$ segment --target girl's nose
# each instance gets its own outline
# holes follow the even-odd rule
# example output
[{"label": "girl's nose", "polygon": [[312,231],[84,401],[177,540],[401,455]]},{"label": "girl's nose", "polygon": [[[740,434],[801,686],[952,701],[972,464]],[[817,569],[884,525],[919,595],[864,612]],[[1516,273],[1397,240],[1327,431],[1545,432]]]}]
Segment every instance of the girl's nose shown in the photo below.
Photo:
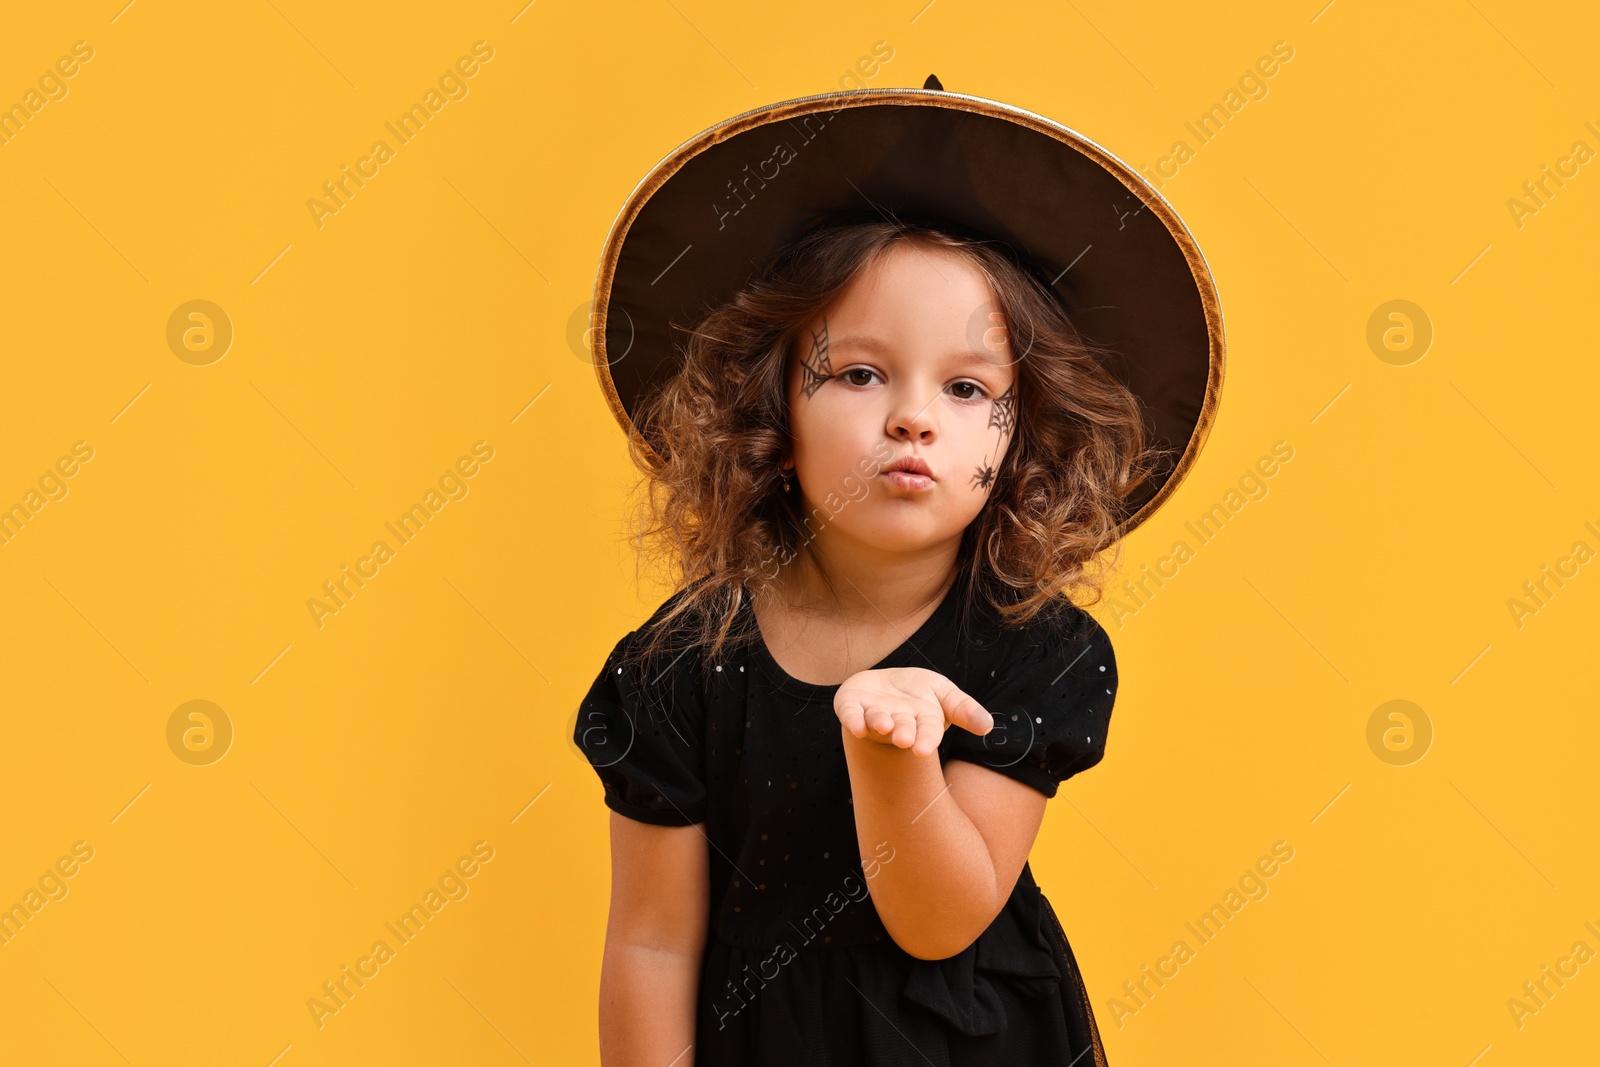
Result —
[{"label": "girl's nose", "polygon": [[935,388],[913,388],[898,389],[887,429],[892,437],[927,441],[933,439],[937,432],[935,407],[940,392]]}]

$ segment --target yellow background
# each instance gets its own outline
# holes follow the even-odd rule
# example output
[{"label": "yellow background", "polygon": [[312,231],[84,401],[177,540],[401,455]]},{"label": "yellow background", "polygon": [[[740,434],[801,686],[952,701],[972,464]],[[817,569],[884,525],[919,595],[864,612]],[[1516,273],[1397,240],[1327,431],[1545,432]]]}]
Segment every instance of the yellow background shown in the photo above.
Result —
[{"label": "yellow background", "polygon": [[[1279,40],[1294,58],[1163,186],[1214,269],[1231,345],[1220,414],[1203,457],[1165,509],[1123,545],[1128,577],[1155,563],[1281,439],[1295,456],[1141,608],[1119,619],[1102,603],[1122,675],[1107,759],[1051,803],[1032,861],[1079,954],[1112,1064],[1556,1064],[1593,1057],[1600,963],[1590,962],[1519,1028],[1506,1002],[1600,927],[1593,658],[1600,565],[1590,562],[1519,628],[1507,603],[1600,525],[1594,458],[1594,247],[1600,180],[1591,162],[1519,227],[1506,202],[1600,125],[1592,10],[1506,3],[1195,5],[863,3],[769,9],[699,0],[580,6],[551,0],[352,8],[287,0],[221,5],[112,1],[9,11],[0,44],[0,104],[19,100],[81,39],[95,54],[0,152],[5,241],[0,263],[0,506],[20,501],[78,440],[95,454],[1,551],[0,905],[21,899],[78,840],[95,854],[0,953],[0,1062],[98,1064],[592,1063],[609,862],[600,784],[569,740],[576,704],[612,643],[661,602],[663,587],[638,588],[619,522],[633,474],[574,330],[611,220],[639,178],[680,142],[737,111],[831,89],[882,40],[894,55],[862,85],[944,87],[1015,103],[1065,123],[1141,169],[1153,164]],[[480,439],[495,450],[469,487],[320,629],[305,606]],[[495,849],[469,887],[319,1030],[306,1005],[479,840]],[[480,39],[495,56],[320,229],[306,205]],[[1279,840],[1295,858],[1120,1027],[1111,1000],[1155,962]],[[173,310],[196,298],[220,305],[235,329],[231,349],[208,367],[180,361],[165,340]],[[1365,340],[1372,311],[1396,298],[1418,304],[1435,329],[1430,351],[1405,367],[1380,360]],[[220,762],[191,767],[167,747],[168,719],[190,699],[222,707],[236,734]],[[1421,761],[1390,766],[1367,745],[1368,719],[1394,698],[1420,706],[1435,735]]]}]

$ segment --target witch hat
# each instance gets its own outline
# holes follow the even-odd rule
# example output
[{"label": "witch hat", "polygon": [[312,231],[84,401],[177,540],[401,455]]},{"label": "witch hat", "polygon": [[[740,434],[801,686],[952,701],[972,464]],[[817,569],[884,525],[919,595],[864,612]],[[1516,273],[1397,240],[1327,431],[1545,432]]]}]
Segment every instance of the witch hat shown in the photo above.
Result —
[{"label": "witch hat", "polygon": [[1071,321],[1087,339],[1114,352],[1105,365],[1138,397],[1153,427],[1153,443],[1176,455],[1136,489],[1118,536],[1140,525],[1172,493],[1195,461],[1209,433],[1219,402],[1225,362],[1224,326],[1214,280],[1195,240],[1169,202],[1132,168],[1087,137],[1033,112],[982,97],[949,92],[931,74],[923,88],[857,89],[797,98],[738,114],[690,138],[658,163],[633,190],[610,229],[597,272],[592,337],[594,364],[607,403],[623,428],[652,445],[651,427],[635,425],[634,415],[650,392],[674,373],[682,359],[676,335],[734,296],[773,255],[813,224],[848,214],[933,223],[946,230],[1006,242],[1062,303]]}]

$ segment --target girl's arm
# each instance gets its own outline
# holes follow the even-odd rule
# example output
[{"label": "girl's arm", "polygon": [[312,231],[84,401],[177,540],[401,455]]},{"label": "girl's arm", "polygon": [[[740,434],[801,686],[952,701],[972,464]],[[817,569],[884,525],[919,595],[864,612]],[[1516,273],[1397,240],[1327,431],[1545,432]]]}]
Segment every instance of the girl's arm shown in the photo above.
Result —
[{"label": "girl's arm", "polygon": [[600,985],[599,1031],[602,1067],[692,1067],[699,974],[708,932],[709,892],[708,844],[702,826],[670,827],[647,824],[610,812],[612,890]]},{"label": "girl's arm", "polygon": [[1047,798],[1035,789],[974,763],[952,760],[942,767],[937,753],[920,757],[910,749],[857,737],[841,725],[853,796],[853,809],[860,842],[889,841],[894,859],[880,864],[868,884],[875,908],[890,935],[908,954],[921,959],[941,959],[963,952],[990,924],[1008,901],[1042,822]]}]

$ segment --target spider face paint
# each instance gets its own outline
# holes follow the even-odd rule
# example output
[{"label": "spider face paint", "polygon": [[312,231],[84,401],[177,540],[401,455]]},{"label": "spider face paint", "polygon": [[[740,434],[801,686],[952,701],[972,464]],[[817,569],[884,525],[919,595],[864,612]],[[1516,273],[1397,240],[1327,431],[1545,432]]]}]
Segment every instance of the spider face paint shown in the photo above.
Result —
[{"label": "spider face paint", "polygon": [[[919,552],[956,542],[990,497],[1018,419],[1015,366],[1003,330],[990,330],[975,344],[967,327],[976,310],[996,300],[984,275],[967,258],[945,249],[899,243],[868,266],[795,337],[788,369],[788,411],[796,495],[791,498],[822,549],[830,543],[870,552]],[[914,473],[889,473],[897,463],[911,466]]]},{"label": "spider face paint", "polygon": [[823,316],[820,329],[811,331],[811,342],[809,350],[801,359],[801,391],[809,399],[833,376],[829,356],[828,326],[826,316]]},{"label": "spider face paint", "polygon": [[972,480],[972,486],[986,493],[992,486],[997,474],[997,464],[1003,455],[1016,424],[1016,395],[1014,381],[1002,395],[993,399],[987,427],[998,429],[995,451],[977,469]]},{"label": "spider face paint", "polygon": [[1004,394],[993,401],[988,426],[1000,428],[1002,438],[1011,434],[1015,426],[1016,410],[1016,402],[1015,383],[1006,389]]}]

